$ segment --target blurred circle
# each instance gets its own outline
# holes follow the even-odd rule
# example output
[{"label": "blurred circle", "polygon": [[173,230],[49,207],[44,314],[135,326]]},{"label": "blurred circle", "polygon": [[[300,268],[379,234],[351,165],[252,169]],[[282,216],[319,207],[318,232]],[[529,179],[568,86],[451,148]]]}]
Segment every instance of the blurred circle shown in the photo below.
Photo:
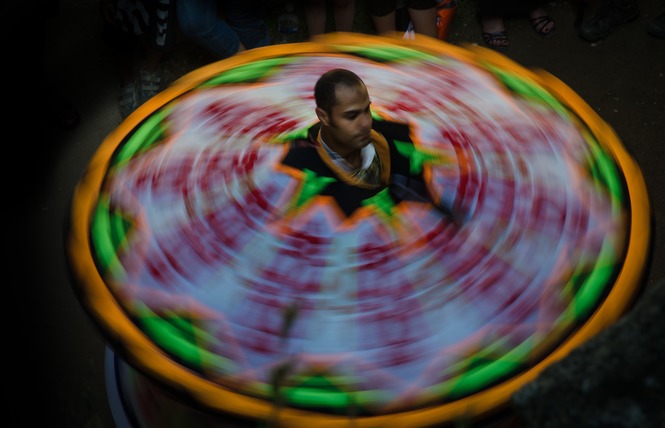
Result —
[{"label": "blurred circle", "polygon": [[[74,194],[67,252],[80,300],[101,327],[113,349],[132,367],[169,391],[184,395],[196,408],[256,419],[278,418],[291,426],[347,426],[351,416],[361,427],[390,422],[418,426],[481,416],[506,404],[511,394],[553,362],[613,322],[631,305],[644,271],[650,231],[649,206],[642,174],[613,131],[573,92],[550,74],[527,70],[494,52],[476,47],[457,47],[428,38],[407,39],[331,33],[311,42],[256,49],[194,71],[145,104],[108,136],[92,159]],[[334,199],[310,190],[307,174],[281,163],[289,140],[301,136],[315,123],[313,85],[330,68],[349,68],[366,81],[376,119],[405,122],[410,126],[418,160],[435,203],[448,207],[459,217],[451,220],[429,204],[407,201],[370,203],[346,216]]]}]

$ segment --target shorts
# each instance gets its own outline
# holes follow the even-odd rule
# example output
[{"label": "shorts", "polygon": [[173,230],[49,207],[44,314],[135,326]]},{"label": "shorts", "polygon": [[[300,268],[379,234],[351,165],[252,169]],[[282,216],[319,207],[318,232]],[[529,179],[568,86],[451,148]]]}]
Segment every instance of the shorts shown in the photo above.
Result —
[{"label": "shorts", "polygon": [[[372,16],[384,16],[396,10],[398,1],[396,0],[369,0],[369,11]],[[433,0],[404,0],[403,3],[406,8],[417,10],[425,10],[434,8],[441,1]]]}]

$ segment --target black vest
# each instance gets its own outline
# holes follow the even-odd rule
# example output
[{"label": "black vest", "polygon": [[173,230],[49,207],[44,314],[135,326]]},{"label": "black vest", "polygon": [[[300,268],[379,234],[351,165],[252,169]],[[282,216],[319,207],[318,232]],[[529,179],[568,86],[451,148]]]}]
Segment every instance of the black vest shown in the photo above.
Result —
[{"label": "black vest", "polygon": [[[390,181],[384,188],[367,188],[351,185],[340,178],[321,158],[318,152],[316,139],[320,129],[319,122],[308,129],[308,140],[296,140],[292,141],[288,152],[282,161],[283,164],[301,170],[309,170],[321,177],[331,177],[335,179],[320,190],[319,194],[334,197],[342,211],[348,216],[370,199],[385,191],[395,205],[405,199],[429,202],[430,198],[421,174],[415,175],[410,174],[410,159],[399,152],[396,147],[395,140],[402,142],[413,144],[410,138],[408,125],[393,122],[374,120],[372,128],[384,136],[388,144],[390,156]],[[404,186],[412,190],[404,192]]]}]

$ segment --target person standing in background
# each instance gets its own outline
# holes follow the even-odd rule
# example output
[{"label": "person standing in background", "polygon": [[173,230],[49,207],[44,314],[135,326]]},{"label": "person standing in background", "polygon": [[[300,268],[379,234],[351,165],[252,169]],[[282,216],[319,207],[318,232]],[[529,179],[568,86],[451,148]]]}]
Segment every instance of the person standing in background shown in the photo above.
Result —
[{"label": "person standing in background", "polygon": [[[438,36],[436,2],[435,0],[405,0],[405,5],[415,33],[421,34],[435,38]],[[368,0],[369,9],[377,34],[390,34],[396,32],[396,20],[397,0]]]},{"label": "person standing in background", "polygon": [[[306,0],[306,4],[305,15],[309,37],[311,37],[325,33],[328,5],[326,0]],[[331,0],[332,6],[335,31],[348,32],[352,32],[353,28],[355,13],[355,0]]]},{"label": "person standing in background", "polygon": [[220,60],[245,50],[270,45],[270,38],[268,28],[264,20],[262,2],[258,0],[227,0],[220,2],[216,0],[179,0],[177,6],[177,16],[180,28],[184,36],[192,40]]},{"label": "person standing in background", "polygon": [[544,0],[513,0],[505,1],[483,0],[478,0],[477,5],[477,18],[481,26],[482,36],[484,42],[488,47],[495,48],[506,48],[510,43],[504,23],[504,18],[517,16],[523,14],[528,16],[532,27],[539,36],[546,38],[553,36],[556,29],[555,21],[544,8],[545,4]]},{"label": "person standing in background", "polygon": [[[598,41],[607,37],[616,27],[630,22],[636,19],[639,15],[638,0],[577,0],[581,2],[580,7],[578,20],[579,24],[577,29],[579,37],[585,40],[592,42]],[[587,7],[592,12],[587,14]]]},{"label": "person standing in background", "polygon": [[[119,77],[118,100],[120,114],[123,119],[133,112],[136,108],[155,95],[163,89],[159,67],[163,56],[172,50],[175,44],[175,0],[102,0],[101,8],[104,19],[103,40],[111,46],[116,57]],[[135,75],[135,60],[138,50],[143,56],[143,60],[139,67],[138,82]]]}]

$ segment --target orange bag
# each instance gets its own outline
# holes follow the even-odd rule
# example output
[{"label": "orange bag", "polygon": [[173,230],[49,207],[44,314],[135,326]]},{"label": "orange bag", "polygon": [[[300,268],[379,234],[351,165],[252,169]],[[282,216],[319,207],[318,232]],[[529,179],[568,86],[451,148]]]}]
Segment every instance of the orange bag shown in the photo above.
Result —
[{"label": "orange bag", "polygon": [[450,25],[454,16],[457,6],[457,0],[443,0],[436,5],[437,12],[437,24],[438,38],[445,41],[448,36]]}]

